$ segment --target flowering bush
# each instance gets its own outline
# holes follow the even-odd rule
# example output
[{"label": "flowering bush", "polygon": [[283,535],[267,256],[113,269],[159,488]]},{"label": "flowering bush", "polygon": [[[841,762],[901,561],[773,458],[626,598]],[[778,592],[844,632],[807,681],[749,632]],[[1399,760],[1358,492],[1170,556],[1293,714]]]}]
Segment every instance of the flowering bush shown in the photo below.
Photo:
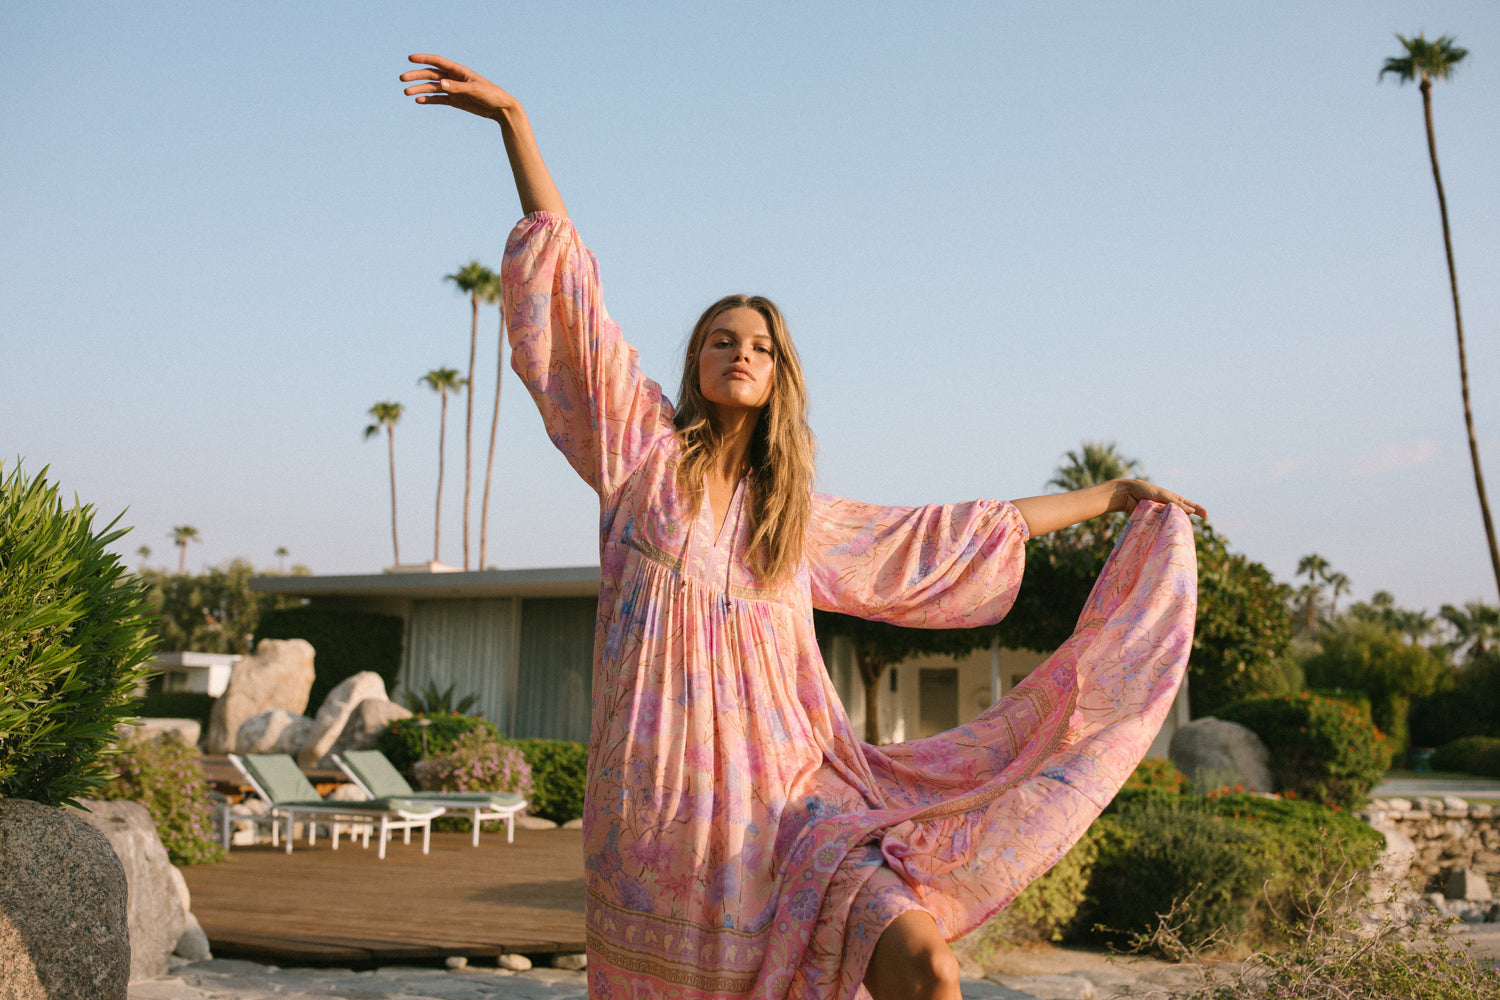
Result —
[{"label": "flowering bush", "polygon": [[482,731],[495,741],[500,739],[500,732],[492,723],[480,717],[454,713],[438,713],[429,715],[417,715],[393,721],[377,738],[377,746],[398,770],[411,771],[418,761],[447,754],[460,736],[475,730]]},{"label": "flowering bush", "polygon": [[1305,693],[1294,696],[1246,698],[1215,711],[1214,716],[1243,725],[1255,732],[1270,750],[1272,773],[1280,790],[1313,802],[1350,808],[1363,804],[1368,791],[1384,776],[1391,755],[1384,737],[1367,716],[1350,704]]},{"label": "flowering bush", "polygon": [[424,787],[433,790],[471,792],[514,792],[529,797],[533,787],[532,772],[519,749],[504,743],[484,729],[473,729],[457,738],[447,753],[422,762],[415,770]]},{"label": "flowering bush", "polygon": [[96,793],[99,799],[138,801],[148,810],[173,864],[190,864],[223,861],[226,855],[215,835],[210,787],[200,766],[196,749],[188,746],[174,734],[166,734],[151,740],[128,740],[121,744],[118,753],[105,759],[113,777]]}]

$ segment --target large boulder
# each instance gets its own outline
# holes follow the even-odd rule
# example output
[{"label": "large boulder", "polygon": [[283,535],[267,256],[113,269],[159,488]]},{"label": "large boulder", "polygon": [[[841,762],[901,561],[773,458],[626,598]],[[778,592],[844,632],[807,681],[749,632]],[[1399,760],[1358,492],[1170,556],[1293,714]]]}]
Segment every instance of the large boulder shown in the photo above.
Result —
[{"label": "large boulder", "polygon": [[128,915],[131,981],[156,977],[166,972],[168,959],[174,951],[186,927],[183,897],[179,891],[180,876],[175,872],[149,813],[138,802],[85,800],[86,810],[68,810],[100,831],[108,841],[123,866],[129,890]]},{"label": "large boulder", "polygon": [[402,705],[388,700],[371,698],[359,703],[351,714],[342,731],[330,751],[342,754],[350,750],[367,750],[376,748],[378,737],[396,720],[411,717],[413,713]]},{"label": "large boulder", "polygon": [[122,863],[108,841],[96,828],[63,810],[27,800],[0,798],[0,996],[22,1000],[74,997],[125,1000],[131,968],[131,952],[128,926],[128,883]]},{"label": "large boulder", "polygon": [[224,693],[214,702],[205,743],[207,754],[221,754],[235,752],[234,740],[245,721],[266,709],[280,708],[299,716],[305,711],[314,679],[314,649],[307,641],[300,639],[263,639],[257,646],[254,654],[243,658],[236,664]]},{"label": "large boulder", "polygon": [[380,675],[371,671],[362,671],[347,678],[332,689],[318,710],[312,729],[297,755],[298,763],[305,768],[316,768],[334,746],[354,710],[361,702],[371,699],[387,700],[387,694],[384,682]]},{"label": "large boulder", "polygon": [[1242,786],[1246,791],[1273,792],[1275,788],[1269,766],[1269,753],[1265,745],[1253,731],[1242,725],[1210,717],[1196,720],[1178,729],[1172,737],[1169,749],[1170,760],[1190,779],[1200,784]]},{"label": "large boulder", "polygon": [[234,752],[264,754],[295,754],[314,727],[313,720],[280,708],[271,708],[252,716],[242,724],[234,739]]}]

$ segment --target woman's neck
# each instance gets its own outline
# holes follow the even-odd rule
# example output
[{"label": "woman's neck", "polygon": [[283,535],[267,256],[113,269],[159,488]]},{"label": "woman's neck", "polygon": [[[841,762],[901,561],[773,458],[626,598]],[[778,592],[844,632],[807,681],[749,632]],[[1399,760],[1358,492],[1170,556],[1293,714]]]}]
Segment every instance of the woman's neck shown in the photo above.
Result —
[{"label": "woman's neck", "polygon": [[710,474],[725,481],[736,482],[745,475],[749,468],[749,456],[750,448],[761,414],[760,410],[736,410],[715,412],[711,417],[718,437],[718,445],[710,467]]}]

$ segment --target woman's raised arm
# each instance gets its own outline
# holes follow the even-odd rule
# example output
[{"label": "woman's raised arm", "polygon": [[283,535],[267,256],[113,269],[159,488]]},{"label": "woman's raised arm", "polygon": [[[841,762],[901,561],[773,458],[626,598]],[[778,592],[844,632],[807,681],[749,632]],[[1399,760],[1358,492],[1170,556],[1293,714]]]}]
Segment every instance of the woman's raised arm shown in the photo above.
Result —
[{"label": "woman's raised arm", "polygon": [[1136,479],[1119,479],[1076,491],[1012,500],[1013,504],[1021,513],[1033,538],[1113,511],[1130,512],[1141,499],[1177,506],[1190,515],[1206,517],[1206,510],[1201,506],[1175,493],[1145,481]]},{"label": "woman's raised arm", "polygon": [[543,211],[566,215],[566,207],[542,158],[522,105],[512,95],[469,68],[435,54],[412,54],[408,60],[423,67],[402,73],[399,80],[410,84],[403,92],[415,97],[418,104],[447,105],[499,122],[523,212],[527,214]]}]

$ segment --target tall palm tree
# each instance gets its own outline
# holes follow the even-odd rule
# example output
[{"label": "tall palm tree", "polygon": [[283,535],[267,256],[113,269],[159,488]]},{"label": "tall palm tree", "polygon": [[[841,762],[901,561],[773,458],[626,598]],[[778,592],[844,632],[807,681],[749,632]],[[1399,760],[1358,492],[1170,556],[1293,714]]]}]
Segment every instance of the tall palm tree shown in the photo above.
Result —
[{"label": "tall palm tree", "polygon": [[169,536],[179,549],[179,574],[185,573],[185,556],[189,542],[200,541],[198,528],[188,525],[174,526]]},{"label": "tall palm tree", "polygon": [[1455,638],[1448,646],[1456,653],[1463,652],[1467,661],[1482,657],[1500,640],[1500,609],[1477,601],[1469,601],[1461,609],[1451,605],[1442,605],[1439,614],[1452,628]]},{"label": "tall palm tree", "polygon": [[1325,577],[1331,591],[1330,618],[1337,618],[1337,601],[1342,593],[1347,593],[1351,585],[1348,578],[1343,572],[1333,572]]},{"label": "tall palm tree", "polygon": [[446,415],[449,393],[462,391],[468,383],[454,369],[443,367],[427,372],[419,381],[440,394],[441,406],[438,478],[435,509],[434,544],[433,561],[439,561],[441,507],[444,470]]},{"label": "tall palm tree", "polygon": [[1446,261],[1449,275],[1457,342],[1463,411],[1475,481],[1497,589],[1500,589],[1500,552],[1483,478],[1472,415],[1461,310],[1446,202],[1435,144],[1431,99],[1432,80],[1447,80],[1452,71],[1467,57],[1468,51],[1456,45],[1453,36],[1445,35],[1429,42],[1421,32],[1412,38],[1395,35],[1405,50],[1406,55],[1387,58],[1378,78],[1382,80],[1387,73],[1394,74],[1402,84],[1417,80],[1422,98],[1425,129],[1430,161],[1440,212]]},{"label": "tall palm tree", "polygon": [[[469,296],[471,307],[471,334],[467,383],[472,385],[476,362],[478,313],[482,290],[493,278],[493,273],[476,261],[471,261],[453,274],[445,275],[444,280],[452,281],[461,292]],[[473,403],[471,392],[466,399],[465,481],[463,505],[463,539],[464,569],[470,569],[469,517],[472,464],[472,431]]]},{"label": "tall palm tree", "polygon": [[394,469],[394,427],[401,418],[404,408],[400,402],[384,401],[373,405],[367,413],[376,420],[364,429],[365,440],[377,436],[383,427],[387,433],[390,476],[393,555],[395,564],[400,566],[399,547],[397,535],[397,518],[396,479]]},{"label": "tall palm tree", "polygon": [[491,274],[482,291],[483,301],[500,307],[499,333],[497,349],[497,371],[494,402],[481,509],[480,535],[477,567],[482,570],[486,564],[487,529],[489,504],[505,363],[506,326],[503,290],[500,274]]},{"label": "tall palm tree", "polygon": [[1296,576],[1307,575],[1309,583],[1302,590],[1305,600],[1306,621],[1305,625],[1307,637],[1311,637],[1316,632],[1316,612],[1322,584],[1327,580],[1327,574],[1331,567],[1327,560],[1314,553],[1303,556],[1297,565]]},{"label": "tall palm tree", "polygon": [[1115,442],[1093,441],[1084,440],[1079,451],[1066,451],[1064,463],[1058,467],[1047,485],[1065,491],[1079,490],[1115,479],[1138,477],[1140,465],[1138,460],[1121,456]]},{"label": "tall palm tree", "polygon": [[149,545],[141,544],[136,551],[141,559],[141,571],[145,570],[147,561],[152,553],[152,551]]}]

